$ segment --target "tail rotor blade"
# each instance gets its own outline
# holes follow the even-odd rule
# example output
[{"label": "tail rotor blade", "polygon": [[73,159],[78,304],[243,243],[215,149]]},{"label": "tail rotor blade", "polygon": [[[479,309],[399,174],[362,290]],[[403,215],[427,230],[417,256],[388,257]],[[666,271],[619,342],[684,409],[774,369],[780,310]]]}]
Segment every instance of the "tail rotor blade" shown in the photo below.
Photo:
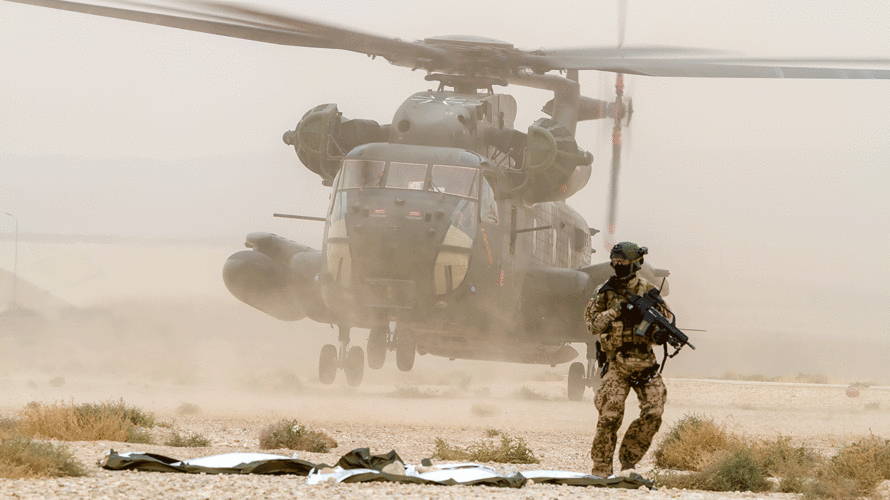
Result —
[{"label": "tail rotor blade", "polygon": [[621,163],[622,143],[622,120],[624,116],[625,107],[623,102],[624,90],[624,74],[617,74],[615,86],[616,98],[614,105],[612,140],[612,151],[610,175],[610,185],[608,201],[607,222],[607,231],[604,237],[604,244],[607,251],[615,244],[614,237],[616,232],[618,187]]},{"label": "tail rotor blade", "polygon": [[618,0],[618,48],[620,49],[623,45],[625,37],[626,26],[627,12],[627,0]]}]

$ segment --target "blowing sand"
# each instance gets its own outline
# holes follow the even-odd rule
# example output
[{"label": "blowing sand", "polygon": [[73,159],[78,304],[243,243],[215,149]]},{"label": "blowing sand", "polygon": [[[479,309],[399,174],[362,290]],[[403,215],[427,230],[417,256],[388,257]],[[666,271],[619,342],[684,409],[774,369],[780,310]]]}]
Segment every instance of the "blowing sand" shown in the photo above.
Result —
[{"label": "blowing sand", "polygon": [[[629,491],[535,485],[516,490],[477,487],[441,487],[382,484],[306,486],[304,477],[218,476],[104,471],[95,464],[107,450],[156,452],[179,460],[230,452],[269,452],[292,456],[291,450],[259,450],[259,430],[282,419],[296,419],[333,436],[340,445],[329,454],[298,453],[299,458],[331,464],[354,447],[369,447],[374,454],[396,450],[407,462],[416,464],[433,453],[436,436],[458,446],[484,439],[486,430],[495,429],[524,439],[542,463],[533,465],[493,465],[503,471],[549,469],[588,472],[592,465],[588,454],[597,415],[589,389],[580,403],[566,401],[565,366],[549,367],[448,360],[419,355],[412,372],[397,371],[392,353],[381,370],[366,369],[363,384],[349,389],[341,371],[332,386],[322,386],[316,377],[320,347],[336,341],[336,330],[310,322],[282,323],[229,298],[219,282],[219,266],[229,249],[185,254],[193,265],[161,266],[169,260],[156,249],[135,260],[133,250],[117,255],[118,247],[97,245],[90,255],[103,268],[103,277],[68,290],[68,302],[81,297],[80,308],[67,308],[34,294],[32,303],[46,305],[42,319],[19,325],[0,324],[0,417],[12,417],[29,402],[80,403],[123,400],[172,425],[153,429],[155,442],[163,443],[172,432],[200,434],[212,440],[209,448],[178,448],[110,442],[66,443],[90,474],[82,479],[0,480],[0,498],[386,498],[491,498],[538,499],[587,497],[628,498],[751,498],[754,494],[675,491]],[[676,421],[691,413],[709,416],[732,431],[754,437],[785,436],[827,454],[866,435],[890,437],[890,390],[886,386],[886,345],[856,348],[806,339],[796,340],[713,331],[693,335],[698,351],[683,351],[664,371],[669,394],[664,423],[657,442]],[[706,380],[726,372],[822,382],[818,384]],[[867,386],[856,399],[845,396],[845,388],[856,380]],[[624,429],[637,414],[635,396],[629,397]],[[645,476],[654,467],[651,450],[638,467]],[[368,331],[354,330],[353,343],[364,347]],[[95,294],[116,297],[113,301],[87,298],[87,284]],[[19,286],[19,300],[29,299],[26,286]],[[181,408],[199,408],[197,413],[184,415]],[[763,494],[770,497],[795,497],[787,494]]]}]

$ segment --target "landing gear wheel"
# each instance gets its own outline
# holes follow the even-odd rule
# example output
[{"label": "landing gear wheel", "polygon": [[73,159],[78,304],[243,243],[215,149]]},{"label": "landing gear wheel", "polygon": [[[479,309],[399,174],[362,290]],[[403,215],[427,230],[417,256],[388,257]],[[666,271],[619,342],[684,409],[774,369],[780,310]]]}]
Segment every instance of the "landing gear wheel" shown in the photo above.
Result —
[{"label": "landing gear wheel", "polygon": [[322,384],[329,385],[333,383],[337,372],[337,362],[338,354],[336,346],[327,343],[321,350],[319,361],[319,379]]},{"label": "landing gear wheel", "polygon": [[396,364],[400,371],[410,371],[413,367],[416,351],[416,344],[412,332],[408,331],[404,331],[396,333]]},{"label": "landing gear wheel", "polygon": [[369,367],[376,370],[382,368],[385,362],[386,356],[386,338],[388,334],[388,329],[384,328],[374,328],[369,333],[367,345],[367,361]]},{"label": "landing gear wheel", "polygon": [[344,369],[348,385],[352,387],[357,387],[361,382],[363,377],[364,363],[364,353],[361,347],[357,346],[354,346],[350,348],[346,357],[346,361]]},{"label": "landing gear wheel", "polygon": [[580,401],[582,398],[586,387],[585,374],[585,369],[583,363],[579,362],[575,362],[570,365],[567,382],[567,393],[569,401]]}]

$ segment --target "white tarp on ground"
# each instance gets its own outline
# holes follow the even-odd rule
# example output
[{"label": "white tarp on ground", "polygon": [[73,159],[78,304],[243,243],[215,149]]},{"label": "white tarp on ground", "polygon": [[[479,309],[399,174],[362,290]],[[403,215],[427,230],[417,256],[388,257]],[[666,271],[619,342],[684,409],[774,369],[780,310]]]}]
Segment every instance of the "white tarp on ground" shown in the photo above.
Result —
[{"label": "white tarp on ground", "polygon": [[228,474],[290,474],[307,476],[307,484],[313,485],[329,482],[357,482],[380,481],[443,485],[482,485],[519,488],[525,486],[528,482],[588,486],[626,488],[653,487],[653,482],[633,473],[630,477],[615,477],[605,478],[569,471],[533,470],[503,474],[491,467],[475,463],[444,464],[432,466],[403,465],[394,450],[385,456],[371,456],[367,449],[356,449],[342,457],[335,468],[325,464],[316,464],[297,458],[296,454],[292,457],[259,453],[233,453],[183,460],[179,460],[155,454],[135,452],[117,453],[110,449],[100,463],[104,468],[112,470],[133,470],[169,472]]}]

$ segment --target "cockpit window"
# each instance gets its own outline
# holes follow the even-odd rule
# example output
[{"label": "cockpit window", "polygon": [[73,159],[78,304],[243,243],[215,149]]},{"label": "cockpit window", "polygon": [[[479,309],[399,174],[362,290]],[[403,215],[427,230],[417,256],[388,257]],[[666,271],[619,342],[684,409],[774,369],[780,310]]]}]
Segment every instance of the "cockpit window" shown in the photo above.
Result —
[{"label": "cockpit window", "polygon": [[432,182],[430,189],[453,195],[476,198],[477,197],[478,169],[474,168],[439,165],[434,165],[432,171]]},{"label": "cockpit window", "polygon": [[381,161],[349,159],[345,159],[342,169],[342,182],[340,189],[371,187],[379,187],[384,170],[385,162]]},{"label": "cockpit window", "polygon": [[425,164],[404,163],[392,162],[389,167],[386,182],[386,187],[391,188],[419,190],[423,189],[425,184],[427,165]]}]

